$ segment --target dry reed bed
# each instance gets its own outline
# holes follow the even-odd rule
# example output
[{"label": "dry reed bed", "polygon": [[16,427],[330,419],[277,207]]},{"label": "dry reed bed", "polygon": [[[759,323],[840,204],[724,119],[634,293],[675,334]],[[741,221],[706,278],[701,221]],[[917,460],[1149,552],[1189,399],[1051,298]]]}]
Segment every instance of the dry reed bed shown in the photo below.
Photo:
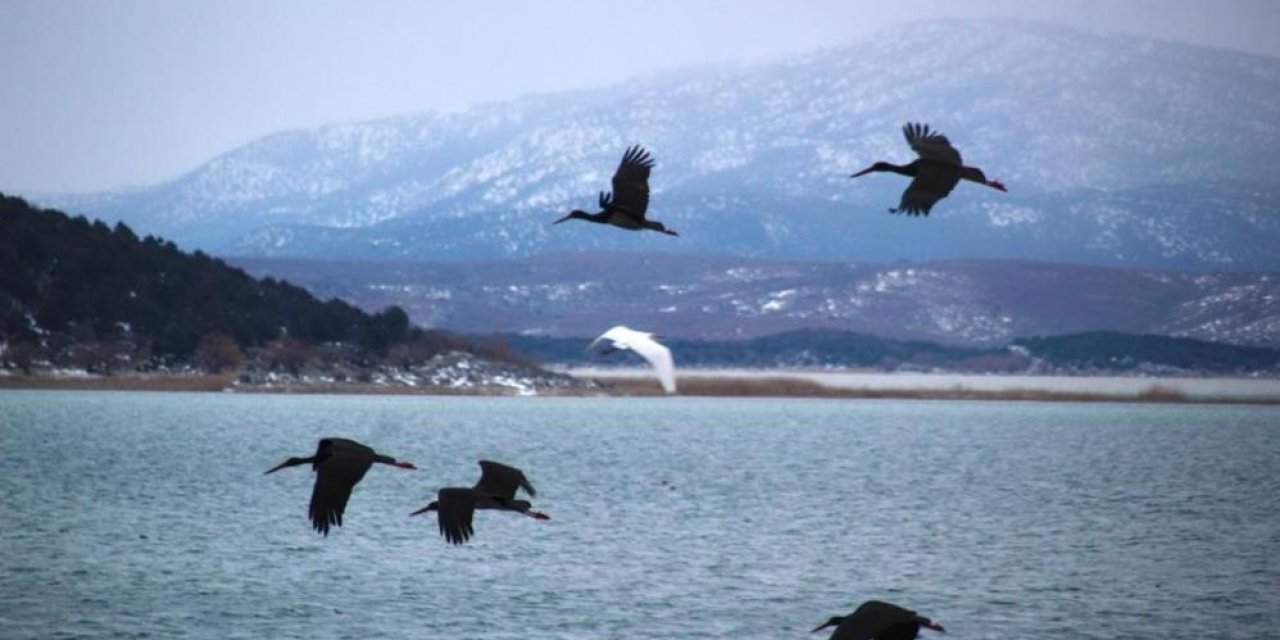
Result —
[{"label": "dry reed bed", "polygon": [[234,383],[235,376],[231,374],[217,375],[133,375],[82,377],[57,377],[37,375],[25,376],[12,375],[0,377],[0,388],[23,389],[103,390],[146,391],[221,391]]},{"label": "dry reed bed", "polygon": [[[971,389],[961,386],[928,389],[910,388],[852,388],[827,386],[812,380],[784,376],[759,378],[712,377],[699,376],[678,379],[679,395],[723,397],[817,397],[822,398],[988,400],[1058,402],[1136,402],[1159,403],[1280,404],[1280,398],[1222,396],[1218,397],[1191,396],[1177,389],[1155,384],[1135,394],[1067,391],[1027,388],[992,390]],[[657,381],[627,376],[592,376],[612,395],[663,395]]]},{"label": "dry reed bed", "polygon": [[[791,397],[881,399],[994,400],[1013,401],[1191,403],[1280,405],[1280,397],[1209,397],[1191,396],[1179,390],[1155,384],[1136,394],[1056,391],[1030,388],[979,390],[958,386],[930,389],[908,388],[851,388],[827,386],[812,380],[785,376],[754,378],[696,376],[678,379],[680,395],[715,397]],[[483,387],[467,388],[386,386],[356,383],[332,383],[237,385],[233,374],[217,375],[129,375],[82,378],[58,378],[42,376],[0,376],[0,389],[126,390],[131,391],[232,391],[246,393],[490,396],[512,395],[512,389]],[[595,389],[555,389],[539,391],[542,396],[665,396],[656,380],[629,376],[592,376],[602,387]]]}]

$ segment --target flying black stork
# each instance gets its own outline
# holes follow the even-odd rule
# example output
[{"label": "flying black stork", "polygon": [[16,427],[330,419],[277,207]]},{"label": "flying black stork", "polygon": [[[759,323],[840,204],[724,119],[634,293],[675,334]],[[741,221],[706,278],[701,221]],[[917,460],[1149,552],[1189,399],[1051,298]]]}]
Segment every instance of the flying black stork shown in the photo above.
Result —
[{"label": "flying black stork", "polygon": [[515,499],[517,489],[522,489],[531,496],[536,496],[536,491],[520,469],[488,460],[481,460],[479,464],[482,471],[479,481],[472,487],[446,487],[438,491],[437,500],[410,514],[411,516],[436,510],[440,532],[450,544],[461,545],[473,536],[473,513],[478,509],[494,509],[518,512],[533,518],[543,520],[550,519],[548,515],[531,509],[530,501]]},{"label": "flying black stork", "polygon": [[941,625],[908,609],[887,602],[871,600],[861,604],[851,615],[833,617],[811,631],[815,632],[830,626],[836,627],[829,640],[914,640],[922,626],[940,632],[946,632]]},{"label": "flying black stork", "polygon": [[903,127],[905,139],[920,158],[906,165],[896,165],[885,162],[877,162],[867,168],[850,176],[854,178],[873,172],[893,172],[914,178],[902,195],[899,206],[888,210],[892,213],[902,213],[913,216],[927,216],[935,203],[948,195],[961,179],[977,182],[1001,191],[1007,191],[1004,184],[995,180],[988,180],[980,169],[963,165],[960,153],[952,146],[947,138],[923,124],[909,123]]},{"label": "flying black stork", "polygon": [[375,462],[406,469],[416,469],[415,465],[375,452],[372,448],[352,440],[340,438],[324,438],[319,441],[315,454],[306,458],[291,457],[264,473],[269,474],[284,468],[311,463],[316,476],[309,507],[309,515],[315,530],[327,537],[331,526],[341,526],[344,511],[353,489]]},{"label": "flying black stork", "polygon": [[552,224],[557,224],[572,219],[581,219],[596,223],[608,224],[629,230],[652,230],[673,236],[679,235],[673,230],[668,229],[661,222],[645,219],[650,195],[648,180],[654,161],[647,151],[637,145],[627,149],[612,180],[613,192],[600,192],[598,203],[601,211],[594,214],[575,209]]}]

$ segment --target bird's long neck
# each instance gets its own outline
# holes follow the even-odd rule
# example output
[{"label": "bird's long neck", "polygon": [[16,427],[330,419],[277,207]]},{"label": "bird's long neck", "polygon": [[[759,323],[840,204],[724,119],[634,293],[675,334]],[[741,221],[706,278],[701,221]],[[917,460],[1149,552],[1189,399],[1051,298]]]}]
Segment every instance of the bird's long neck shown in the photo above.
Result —
[{"label": "bird's long neck", "polygon": [[306,458],[290,457],[280,464],[265,472],[267,474],[289,467],[307,464],[314,464],[317,460],[317,456],[314,455]]},{"label": "bird's long neck", "polygon": [[905,165],[897,165],[890,163],[878,163],[878,169],[876,170],[891,172],[912,177],[916,176],[919,160],[917,160]]},{"label": "bird's long neck", "polygon": [[431,503],[424,507],[409,514],[412,516],[432,511],[438,511],[438,501],[432,501]]},{"label": "bird's long neck", "polygon": [[607,223],[611,213],[613,212],[613,209],[607,207],[603,210],[594,214],[583,211],[575,212],[574,217],[597,223]]}]

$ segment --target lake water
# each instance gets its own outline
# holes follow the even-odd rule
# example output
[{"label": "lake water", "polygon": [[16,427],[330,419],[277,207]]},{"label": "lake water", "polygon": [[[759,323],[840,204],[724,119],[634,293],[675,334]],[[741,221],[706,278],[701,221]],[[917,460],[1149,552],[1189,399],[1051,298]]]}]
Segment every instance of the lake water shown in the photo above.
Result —
[{"label": "lake water", "polygon": [[[1270,407],[845,400],[374,397],[42,391],[0,391],[0,558],[0,636],[7,638],[133,637],[268,638],[826,638],[808,629],[868,598],[908,605],[948,626],[948,638],[1274,638],[1280,623],[1280,410]],[[439,486],[473,484],[481,457],[520,465],[540,492],[533,504],[554,518],[544,523],[510,514],[480,513],[472,544],[452,548],[439,537],[434,518],[406,514],[430,501]],[[313,476],[308,466],[262,475],[285,457],[311,455],[318,437],[343,434],[420,465],[418,472],[378,466],[357,486],[342,526],[326,539],[313,533],[305,516]]]}]

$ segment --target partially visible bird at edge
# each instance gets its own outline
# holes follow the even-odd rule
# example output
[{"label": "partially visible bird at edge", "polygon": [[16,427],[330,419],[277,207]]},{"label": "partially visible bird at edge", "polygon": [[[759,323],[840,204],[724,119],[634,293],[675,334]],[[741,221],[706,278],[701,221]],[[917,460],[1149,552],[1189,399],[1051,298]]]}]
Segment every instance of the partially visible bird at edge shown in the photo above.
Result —
[{"label": "partially visible bird at edge", "polygon": [[912,177],[912,181],[902,195],[899,206],[888,210],[892,213],[901,213],[913,216],[927,216],[934,205],[940,200],[948,196],[961,179],[973,181],[1003,192],[1008,190],[1002,182],[995,180],[988,180],[983,172],[975,167],[964,166],[960,153],[952,146],[946,137],[923,124],[907,123],[903,129],[905,139],[920,158],[906,165],[897,165],[882,161],[849,176],[855,178],[873,172],[891,172]]},{"label": "partially visible bird at edge", "polygon": [[518,489],[522,489],[531,496],[536,496],[536,491],[520,469],[493,461],[481,460],[479,464],[482,471],[479,481],[472,487],[446,487],[438,491],[437,500],[410,514],[412,516],[436,510],[440,532],[450,544],[461,545],[474,535],[473,518],[477,509],[492,509],[517,512],[535,519],[550,520],[547,514],[531,510],[531,502],[514,498]]},{"label": "partially visible bird at edge", "polygon": [[594,214],[575,209],[552,224],[557,224],[573,218],[601,224],[608,224],[628,230],[651,230],[677,237],[677,232],[666,228],[662,222],[645,219],[650,197],[648,180],[654,161],[648,152],[637,145],[627,149],[612,179],[612,193],[600,192],[598,202],[601,211]]},{"label": "partially visible bird at edge", "polygon": [[371,448],[353,440],[341,438],[324,438],[319,440],[315,454],[307,458],[291,457],[264,473],[269,474],[284,468],[311,463],[316,476],[309,508],[309,516],[316,531],[327,536],[331,526],[341,526],[344,512],[354,486],[359,482],[375,462],[406,469],[416,469],[415,465],[376,452]]},{"label": "partially visible bird at edge", "polygon": [[815,632],[833,626],[837,627],[830,636],[830,640],[911,640],[917,637],[920,628],[928,628],[940,632],[946,632],[942,625],[912,611],[891,603],[875,600],[869,600],[860,605],[853,613],[847,616],[836,616],[811,631]]}]

